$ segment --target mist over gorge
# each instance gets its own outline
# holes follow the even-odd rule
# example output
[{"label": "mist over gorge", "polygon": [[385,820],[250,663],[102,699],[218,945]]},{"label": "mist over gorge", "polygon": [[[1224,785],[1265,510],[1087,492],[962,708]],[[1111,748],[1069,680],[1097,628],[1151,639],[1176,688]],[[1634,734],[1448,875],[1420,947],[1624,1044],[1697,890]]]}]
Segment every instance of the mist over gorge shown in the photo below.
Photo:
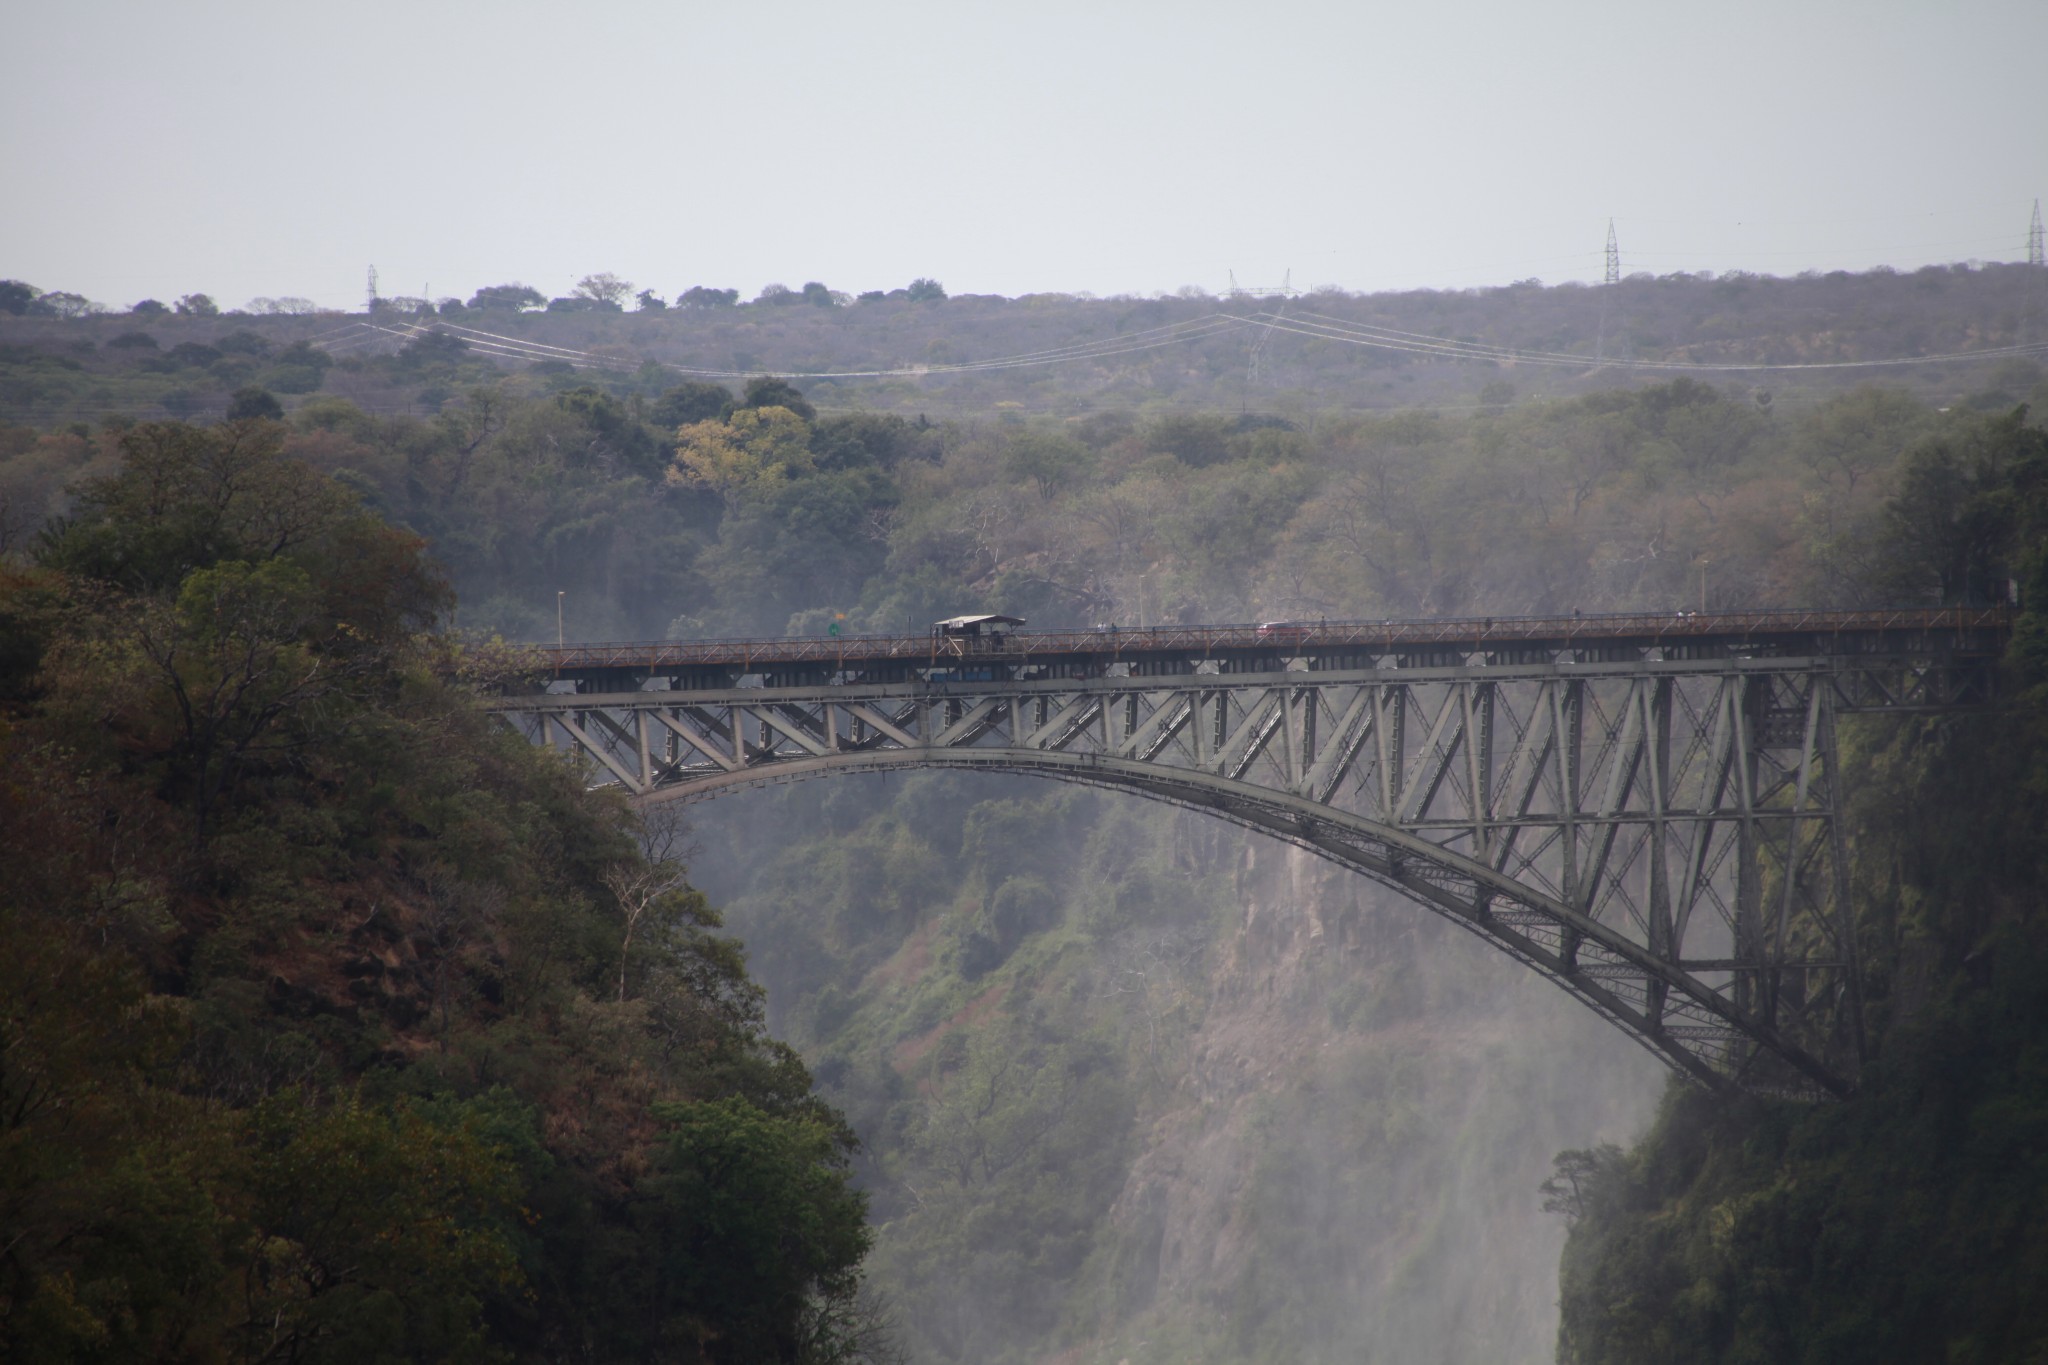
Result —
[{"label": "mist over gorge", "polygon": [[[1555,1341],[1555,1266],[1565,1227],[1534,1198],[1556,1148],[1623,1139],[1648,1119],[1662,1071],[1635,1046],[1526,972],[1410,903],[1310,856],[1189,814],[1018,780],[934,774],[907,779],[849,778],[844,795],[818,784],[700,807],[698,877],[726,905],[781,1013],[777,1024],[812,1057],[826,1091],[868,1136],[863,1167],[880,1230],[873,1266],[922,1356],[935,1359],[1551,1359]],[[878,844],[937,875],[908,888],[925,906],[895,914],[804,893]],[[1041,922],[993,969],[960,965],[963,944],[1030,898]],[[991,1116],[969,1123],[1001,1057],[1062,1077],[1074,1098],[1002,1094]],[[847,935],[876,937],[873,968],[837,944]],[[1001,1155],[994,1171],[957,1161],[991,1147]]]}]

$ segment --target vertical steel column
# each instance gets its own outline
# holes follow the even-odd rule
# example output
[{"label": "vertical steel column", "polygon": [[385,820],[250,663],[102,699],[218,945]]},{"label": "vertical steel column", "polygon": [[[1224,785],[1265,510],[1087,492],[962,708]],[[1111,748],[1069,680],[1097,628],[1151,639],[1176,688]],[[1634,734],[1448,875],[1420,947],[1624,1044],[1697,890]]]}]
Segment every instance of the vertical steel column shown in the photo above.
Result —
[{"label": "vertical steel column", "polygon": [[1467,781],[1470,788],[1469,803],[1473,832],[1473,856],[1487,862],[1492,862],[1493,826],[1494,713],[1495,685],[1489,681],[1459,683],[1467,759]]},{"label": "vertical steel column", "polygon": [[1406,707],[1407,689],[1404,683],[1381,686],[1377,707],[1375,730],[1380,768],[1382,808],[1380,818],[1390,824],[1397,821],[1404,794]]},{"label": "vertical steel column", "polygon": [[1283,686],[1277,689],[1282,711],[1282,779],[1288,792],[1298,791],[1301,780],[1301,728],[1297,713],[1301,703],[1302,689]]},{"label": "vertical steel column", "polygon": [[[1643,693],[1643,704],[1647,709],[1646,726],[1649,799],[1649,880],[1646,930],[1650,952],[1663,960],[1676,961],[1679,949],[1674,941],[1668,855],[1670,785],[1672,679],[1659,676]],[[1660,1021],[1666,992],[1664,981],[1653,978],[1647,982],[1646,1015],[1653,1025]]]},{"label": "vertical steel column", "polygon": [[1762,975],[1767,959],[1762,918],[1761,836],[1756,807],[1761,741],[1770,695],[1770,680],[1763,678],[1745,679],[1731,699],[1736,735],[1738,833],[1735,941],[1733,947],[1735,960],[1753,969],[1738,971],[1734,985],[1734,1000],[1739,1009],[1768,1016],[1773,998],[1772,989]]},{"label": "vertical steel column", "polygon": [[[1583,808],[1583,771],[1584,683],[1576,678],[1548,683],[1555,727],[1561,813],[1560,845],[1561,867],[1560,887],[1565,903],[1582,911],[1589,910],[1589,899],[1580,881],[1579,819]],[[1575,968],[1580,937],[1568,926],[1561,935],[1561,955],[1567,971]]]},{"label": "vertical steel column", "polygon": [[1319,686],[1300,689],[1303,704],[1302,733],[1298,768],[1301,775],[1294,785],[1294,789],[1307,794],[1304,785],[1309,774],[1313,772],[1316,761],[1317,733],[1317,715],[1322,706],[1323,690]]}]

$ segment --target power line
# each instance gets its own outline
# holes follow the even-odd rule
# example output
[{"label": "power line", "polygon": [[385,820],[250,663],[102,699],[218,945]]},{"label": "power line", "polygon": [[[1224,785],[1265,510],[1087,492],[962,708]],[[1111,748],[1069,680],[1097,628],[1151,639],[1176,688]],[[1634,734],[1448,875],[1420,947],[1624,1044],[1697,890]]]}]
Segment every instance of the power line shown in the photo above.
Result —
[{"label": "power line", "polygon": [[[1233,315],[1219,314],[1125,334],[1020,354],[952,364],[906,366],[884,369],[836,371],[783,371],[794,378],[827,379],[918,377],[975,373],[1109,357],[1178,344],[1205,335],[1249,325]],[[626,369],[628,364],[580,351],[449,324],[436,325],[478,339],[470,343],[490,353],[532,359],[561,359],[582,368]],[[654,362],[679,375],[710,379],[745,379],[763,372],[694,368]],[[361,323],[378,331],[412,338],[431,330],[418,323],[400,323],[390,327]]]},{"label": "power line", "polygon": [[[1456,359],[1585,367],[1603,364],[1598,357],[1497,346],[1399,332],[1312,313],[1291,319],[1272,313],[1255,315],[1274,329],[1349,344]],[[1955,363],[2048,353],[2048,343],[2027,343],[1981,350],[1872,360],[1784,363],[1707,362],[1624,360],[1603,362],[1620,368],[1683,372],[1778,372],[1878,368],[1939,363]]]},{"label": "power line", "polygon": [[[1634,370],[1697,373],[1751,373],[1865,369],[1967,362],[2048,353],[2048,343],[2030,342],[1975,351],[1875,359],[1786,363],[1613,359],[1604,356],[1604,331],[1593,355],[1490,344],[1412,332],[1310,312],[1288,315],[1284,301],[1277,310],[1244,316],[1221,313],[1131,333],[1011,355],[951,364],[831,371],[778,371],[792,378],[820,380],[945,377],[1104,359],[1190,342],[1248,326],[1259,330],[1248,359],[1248,384],[1264,379],[1265,348],[1276,332],[1440,359],[1585,368],[1611,366]],[[565,363],[579,369],[626,370],[630,363],[587,352],[451,324],[436,324],[491,358]],[[416,341],[434,330],[419,323],[402,322],[386,325],[361,322],[359,334],[329,345],[331,350],[346,350],[387,337]],[[705,379],[738,380],[766,371],[769,367],[745,371],[688,367],[653,361],[670,373]]]}]

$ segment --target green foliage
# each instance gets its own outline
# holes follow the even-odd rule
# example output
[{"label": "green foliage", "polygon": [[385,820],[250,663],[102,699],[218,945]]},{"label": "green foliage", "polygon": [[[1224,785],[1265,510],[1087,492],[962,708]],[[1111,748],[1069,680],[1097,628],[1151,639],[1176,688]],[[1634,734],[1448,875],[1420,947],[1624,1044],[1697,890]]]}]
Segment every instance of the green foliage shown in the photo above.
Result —
[{"label": "green foliage", "polygon": [[1656,1128],[1633,1153],[1565,1153],[1545,1193],[1574,1223],[1564,1262],[1560,1360],[1586,1365],[1641,1361],[2031,1360],[2048,1353],[2048,1310],[2036,1292],[2048,1260],[2048,957],[2039,944],[2048,906],[2048,699],[2038,666],[2043,596],[2032,595],[2048,540],[2048,441],[2018,413],[1968,420],[1910,452],[1898,493],[1887,507],[1895,574],[1959,597],[2021,565],[2029,592],[2007,663],[2015,689],[1997,714],[1873,725],[1852,737],[1858,935],[1875,1053],[1856,1096],[1821,1107],[1733,1103],[1675,1089]]},{"label": "green foliage", "polygon": [[1994,980],[1925,1014],[1895,1039],[1886,1063],[1856,1098],[1820,1109],[1729,1107],[1693,1091],[1673,1091],[1658,1126],[1632,1158],[1604,1165],[1591,1182],[1564,1261],[1560,1360],[1578,1365],[1651,1359],[1676,1362],[2030,1359],[2048,1346],[2048,1312],[2032,1289],[2048,1271],[2048,1166],[2039,1137],[2048,1130],[2048,1001],[2039,949],[2015,938],[2001,941]]},{"label": "green foliage", "polygon": [[18,316],[30,313],[43,291],[23,281],[9,279],[0,281],[0,312]]},{"label": "green foliage", "polygon": [[736,405],[737,409],[783,408],[793,413],[807,424],[815,420],[816,412],[799,391],[786,380],[772,376],[759,376],[748,381],[742,397]]},{"label": "green foliage", "polygon": [[1903,462],[1897,494],[1887,507],[1886,528],[1893,590],[1906,597],[1925,596],[1942,603],[2006,601],[2008,581],[2016,572],[2014,537],[2020,528],[2021,498],[2042,496],[2032,485],[2048,465],[2048,431],[2027,424],[2026,407],[1995,417],[1975,417],[1914,447]]},{"label": "green foliage", "polygon": [[601,272],[583,277],[575,287],[575,294],[611,311],[621,311],[624,300],[632,294],[633,285],[609,272]]},{"label": "green foliage", "polygon": [[736,306],[739,292],[735,289],[725,289],[703,286],[693,286],[677,296],[677,307],[693,309],[728,308]]},{"label": "green foliage", "polygon": [[694,382],[687,382],[669,389],[649,410],[649,420],[659,427],[671,429],[697,422],[718,419],[734,406],[733,394],[722,385]]},{"label": "green foliage", "polygon": [[[146,423],[121,436],[119,469],[82,482],[74,514],[40,539],[40,568],[0,575],[0,939],[0,1354],[11,1360],[158,1359],[358,1361],[628,1358],[673,1351],[708,1360],[850,1361],[882,1344],[859,1296],[865,1206],[849,1181],[853,1138],[791,1051],[770,1041],[742,952],[669,856],[677,841],[588,790],[583,775],[493,727],[451,678],[518,673],[426,633],[447,609],[446,591],[416,537],[381,524],[345,487],[284,454],[286,427],[246,420],[205,429]],[[608,396],[572,396],[545,418],[583,431],[629,420]],[[372,431],[338,409],[318,432]]]},{"label": "green foliage", "polygon": [[[777,1117],[736,1096],[721,1101],[657,1105],[653,1113],[663,1127],[646,1215],[656,1245],[648,1271],[655,1320],[701,1333],[696,1344],[711,1361],[734,1363],[801,1358],[813,1299],[851,1294],[856,1282],[852,1271],[868,1248],[864,1197],[848,1188],[843,1134],[808,1116]],[[649,1346],[673,1351],[681,1342],[657,1339]]]},{"label": "green foliage", "polygon": [[226,413],[226,419],[230,421],[253,420],[281,420],[284,415],[283,407],[270,391],[258,385],[249,385],[236,390],[231,397]]},{"label": "green foliage", "polygon": [[819,468],[828,471],[868,466],[890,469],[906,461],[936,462],[942,455],[942,441],[930,427],[921,428],[897,416],[851,414],[815,420],[812,424],[811,447]]}]

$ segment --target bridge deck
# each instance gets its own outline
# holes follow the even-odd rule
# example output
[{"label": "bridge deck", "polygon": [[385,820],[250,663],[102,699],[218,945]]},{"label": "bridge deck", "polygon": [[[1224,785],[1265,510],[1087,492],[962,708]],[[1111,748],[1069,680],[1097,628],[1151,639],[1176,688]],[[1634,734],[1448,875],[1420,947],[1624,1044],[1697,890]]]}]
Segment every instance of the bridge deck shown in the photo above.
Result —
[{"label": "bridge deck", "polygon": [[1406,655],[1419,659],[1459,653],[1663,650],[1698,657],[1748,653],[1816,656],[1883,653],[1994,654],[2012,629],[2008,607],[1944,607],[1847,611],[1794,610],[1401,621],[1329,621],[1016,632],[993,640],[941,640],[925,634],[580,644],[538,651],[556,676],[622,681],[621,675],[762,674],[861,674],[880,667],[941,667],[962,662],[1050,666],[1065,676],[1082,676],[1113,664],[1205,660],[1252,663],[1281,656],[1332,660],[1359,655]]}]

